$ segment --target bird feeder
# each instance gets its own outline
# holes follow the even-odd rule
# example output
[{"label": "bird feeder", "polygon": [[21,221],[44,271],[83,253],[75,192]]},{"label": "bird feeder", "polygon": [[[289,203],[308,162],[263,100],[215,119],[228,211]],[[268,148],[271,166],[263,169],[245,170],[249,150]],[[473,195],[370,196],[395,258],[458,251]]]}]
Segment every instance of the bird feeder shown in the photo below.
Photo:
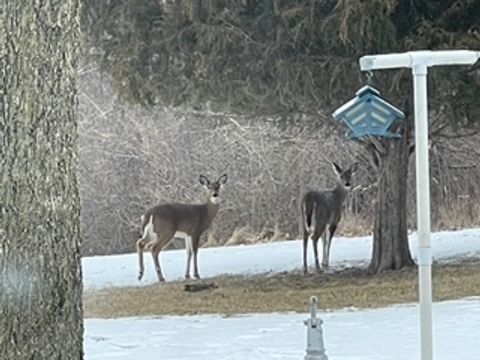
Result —
[{"label": "bird feeder", "polygon": [[404,113],[386,101],[380,96],[380,92],[371,86],[367,85],[357,91],[356,97],[343,105],[332,114],[334,120],[340,123],[344,123],[350,129],[349,138],[361,138],[370,136],[385,137],[399,137],[401,136],[390,131],[394,124],[405,117]]}]

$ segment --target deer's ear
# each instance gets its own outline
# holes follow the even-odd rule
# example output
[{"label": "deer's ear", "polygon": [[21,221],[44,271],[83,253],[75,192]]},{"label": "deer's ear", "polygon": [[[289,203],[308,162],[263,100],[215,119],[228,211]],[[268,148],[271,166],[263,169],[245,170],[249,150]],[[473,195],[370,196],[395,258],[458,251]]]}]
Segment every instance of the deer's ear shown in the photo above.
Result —
[{"label": "deer's ear", "polygon": [[223,185],[224,184],[227,182],[227,174],[224,174],[218,178],[218,182]]},{"label": "deer's ear", "polygon": [[203,176],[205,175],[200,175],[199,177],[199,181],[203,186],[207,186],[211,183],[210,182],[207,177]]},{"label": "deer's ear", "polygon": [[334,162],[332,162],[332,165],[334,170],[336,174],[340,175],[342,173],[342,169],[339,165]]}]

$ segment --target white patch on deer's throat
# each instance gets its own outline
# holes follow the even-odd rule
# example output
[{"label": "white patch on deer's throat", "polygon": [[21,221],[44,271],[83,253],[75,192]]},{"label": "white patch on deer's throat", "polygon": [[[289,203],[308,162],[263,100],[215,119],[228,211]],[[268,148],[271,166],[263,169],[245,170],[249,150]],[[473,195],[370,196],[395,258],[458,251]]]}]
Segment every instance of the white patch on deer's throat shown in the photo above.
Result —
[{"label": "white patch on deer's throat", "polygon": [[210,200],[211,202],[216,205],[220,204],[221,200],[219,196],[214,197],[212,196],[211,195]]}]

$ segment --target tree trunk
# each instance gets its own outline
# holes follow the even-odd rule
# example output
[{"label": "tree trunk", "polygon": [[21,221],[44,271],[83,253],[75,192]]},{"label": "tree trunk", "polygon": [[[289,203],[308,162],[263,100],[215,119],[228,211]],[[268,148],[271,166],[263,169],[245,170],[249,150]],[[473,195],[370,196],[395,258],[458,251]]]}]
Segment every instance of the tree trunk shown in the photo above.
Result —
[{"label": "tree trunk", "polygon": [[407,227],[407,187],[409,152],[409,130],[407,125],[402,127],[402,138],[385,141],[385,153],[381,155],[378,190],[375,206],[373,250],[370,266],[370,271],[377,273],[386,270],[394,270],[414,265],[409,249]]},{"label": "tree trunk", "polygon": [[83,359],[82,290],[80,256],[80,209],[76,175],[77,160],[76,155],[76,61],[79,36],[78,16],[79,0],[44,1],[2,0],[0,9],[0,235],[0,358],[8,359]]}]

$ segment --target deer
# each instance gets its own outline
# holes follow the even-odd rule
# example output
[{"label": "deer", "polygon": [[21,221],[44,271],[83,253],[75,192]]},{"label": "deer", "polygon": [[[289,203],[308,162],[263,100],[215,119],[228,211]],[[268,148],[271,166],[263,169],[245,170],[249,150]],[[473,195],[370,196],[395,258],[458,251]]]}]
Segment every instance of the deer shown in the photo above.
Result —
[{"label": "deer", "polygon": [[317,246],[319,237],[322,236],[322,246],[323,250],[322,259],[322,266],[326,271],[329,266],[329,258],[331,243],[338,224],[341,219],[343,204],[350,190],[352,177],[357,168],[357,163],[353,164],[344,171],[337,163],[332,162],[333,169],[336,176],[336,187],[330,190],[316,191],[308,191],[303,197],[301,203],[301,215],[300,226],[303,237],[303,273],[307,275],[307,248],[309,236],[312,240],[316,270],[320,271]]},{"label": "deer", "polygon": [[171,242],[174,237],[184,238],[187,252],[187,262],[185,276],[186,280],[190,278],[190,265],[193,257],[193,275],[196,279],[200,279],[198,268],[197,255],[201,236],[210,226],[218,213],[220,204],[220,199],[219,194],[222,187],[227,182],[227,175],[223,174],[217,180],[212,182],[204,175],[199,175],[199,182],[206,190],[206,198],[204,203],[200,204],[191,204],[167,203],[158,205],[149,209],[142,215],[141,219],[142,223],[141,228],[143,235],[136,241],[136,247],[138,255],[139,266],[138,281],[142,279],[144,272],[143,250],[146,249],[151,251],[155,268],[159,282],[165,282],[161,267],[159,260],[159,253]]}]

